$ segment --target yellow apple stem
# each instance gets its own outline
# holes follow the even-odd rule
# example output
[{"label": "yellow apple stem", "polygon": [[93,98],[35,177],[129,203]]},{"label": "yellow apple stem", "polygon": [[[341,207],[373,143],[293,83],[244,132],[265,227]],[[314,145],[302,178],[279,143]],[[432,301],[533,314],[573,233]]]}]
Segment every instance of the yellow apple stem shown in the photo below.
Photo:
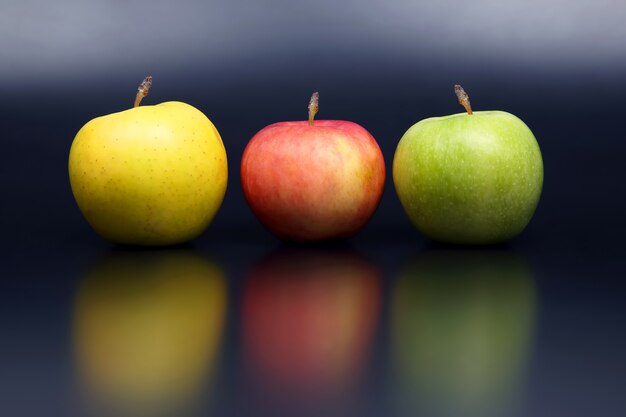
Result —
[{"label": "yellow apple stem", "polygon": [[460,104],[464,107],[468,114],[468,115],[472,115],[473,114],[468,95],[462,87],[462,86],[458,84],[454,86],[456,96],[457,96],[459,104]]},{"label": "yellow apple stem", "polygon": [[134,104],[134,107],[138,107],[140,104],[143,98],[147,96],[151,87],[152,83],[152,77],[153,76],[149,75],[142,81],[143,82],[139,85]]},{"label": "yellow apple stem", "polygon": [[309,116],[308,120],[309,126],[313,126],[314,124],[314,118],[317,113],[318,113],[319,109],[319,94],[318,92],[314,92],[311,97],[310,102],[308,108],[308,112]]}]

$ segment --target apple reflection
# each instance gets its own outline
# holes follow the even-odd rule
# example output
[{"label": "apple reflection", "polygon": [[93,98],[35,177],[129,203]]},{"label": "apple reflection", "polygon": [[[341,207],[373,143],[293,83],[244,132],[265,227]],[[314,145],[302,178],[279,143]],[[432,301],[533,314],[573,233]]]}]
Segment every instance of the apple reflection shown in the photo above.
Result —
[{"label": "apple reflection", "polygon": [[189,249],[148,251],[113,252],[104,260],[89,271],[79,286],[75,301],[74,328],[75,354],[85,406],[90,415],[123,416],[177,416],[190,415],[199,404],[210,384],[222,336],[225,318],[227,288],[223,272],[213,263]]},{"label": "apple reflection", "polygon": [[432,416],[502,416],[514,412],[524,378],[524,370],[533,333],[536,298],[532,274],[528,266],[513,253],[505,251],[477,251],[434,251],[421,254],[401,272],[392,291],[391,323],[395,381],[399,384],[395,393],[402,397],[400,401],[407,415],[422,414]]},{"label": "apple reflection", "polygon": [[264,399],[270,406],[278,404],[283,413],[288,408],[303,416],[305,409],[314,414],[324,408],[326,416],[349,403],[363,374],[379,319],[381,304],[380,272],[376,266],[352,250],[282,248],[252,268],[245,281],[242,310],[244,353],[252,385],[257,392],[255,397]]}]

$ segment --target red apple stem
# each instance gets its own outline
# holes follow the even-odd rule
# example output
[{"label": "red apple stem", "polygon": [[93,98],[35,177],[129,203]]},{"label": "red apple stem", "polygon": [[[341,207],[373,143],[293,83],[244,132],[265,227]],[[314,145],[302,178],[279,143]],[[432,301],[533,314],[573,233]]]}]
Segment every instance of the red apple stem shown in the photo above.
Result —
[{"label": "red apple stem", "polygon": [[473,114],[468,95],[462,87],[461,85],[457,84],[454,87],[456,96],[457,96],[459,104],[460,104],[464,107],[468,114],[468,115],[472,115]]},{"label": "red apple stem", "polygon": [[152,76],[148,74],[147,78],[146,76],[140,85],[139,85],[134,104],[134,107],[138,107],[140,104],[143,98],[147,96],[152,85]]},{"label": "red apple stem", "polygon": [[314,125],[314,118],[317,113],[318,113],[319,109],[319,94],[318,92],[314,92],[311,97],[310,102],[308,107],[309,115],[308,122],[310,127]]}]

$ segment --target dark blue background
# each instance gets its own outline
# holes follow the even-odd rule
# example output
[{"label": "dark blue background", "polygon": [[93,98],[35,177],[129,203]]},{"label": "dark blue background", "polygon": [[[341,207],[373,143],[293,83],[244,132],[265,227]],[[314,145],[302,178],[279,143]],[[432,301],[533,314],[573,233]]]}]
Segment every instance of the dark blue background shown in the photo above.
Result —
[{"label": "dark blue background", "polygon": [[[452,390],[429,402],[423,386],[403,386],[394,373],[393,325],[395,289],[414,263],[432,256],[471,259],[483,269],[453,278],[469,285],[491,269],[493,255],[512,257],[526,269],[535,302],[527,313],[533,317],[524,365],[514,375],[516,400],[493,415],[536,416],[624,415],[626,292],[624,165],[624,75],[626,68],[626,7],[621,1],[551,1],[395,2],[183,1],[83,2],[68,0],[49,3],[33,1],[8,1],[0,5],[0,191],[0,226],[0,415],[86,415],[74,343],[75,303],[79,286],[104,260],[121,255],[140,257],[142,253],[109,245],[93,233],[74,204],[67,175],[67,157],[74,134],[91,118],[131,107],[137,85],[148,72],[154,76],[153,89],[145,104],[179,99],[198,107],[212,120],[222,135],[228,153],[230,178],[225,202],[206,234],[180,250],[208,258],[223,271],[228,288],[227,313],[216,374],[197,415],[316,415],[417,415],[472,415],[448,406],[458,400]],[[247,141],[262,127],[276,121],[304,119],[310,93],[321,91],[319,118],[352,120],[366,127],[380,143],[389,173],[385,193],[376,215],[361,233],[340,247],[318,248],[315,256],[341,264],[346,246],[379,270],[381,307],[361,373],[349,396],[341,391],[333,399],[320,400],[313,391],[294,399],[289,391],[277,395],[280,401],[265,401],[246,362],[241,305],[252,267],[271,253],[278,257],[290,250],[266,232],[249,211],[240,188],[238,164]],[[389,170],[397,142],[408,127],[423,118],[460,112],[451,86],[463,83],[476,110],[503,109],[519,116],[533,130],[541,148],[545,167],[544,191],[534,219],[521,235],[503,246],[478,250],[428,243],[409,223],[395,194]],[[448,273],[444,271],[411,278],[418,284]],[[502,273],[503,288],[513,279]],[[147,256],[157,259],[164,255],[156,250]],[[493,393],[484,401],[497,403]]]}]

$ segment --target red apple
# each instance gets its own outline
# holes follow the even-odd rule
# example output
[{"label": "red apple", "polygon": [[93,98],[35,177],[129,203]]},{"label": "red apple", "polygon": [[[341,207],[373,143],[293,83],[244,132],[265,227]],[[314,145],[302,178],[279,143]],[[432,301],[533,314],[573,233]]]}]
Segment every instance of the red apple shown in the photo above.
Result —
[{"label": "red apple", "polygon": [[241,165],[241,180],[246,199],[253,212],[268,229],[282,239],[297,241],[316,241],[349,237],[358,232],[374,213],[381,199],[385,180],[385,166],[382,153],[374,137],[361,126],[352,122],[336,120],[312,120],[317,108],[317,94],[311,100],[309,121],[281,122],[265,127],[252,138],[244,152]]},{"label": "red apple", "polygon": [[366,259],[352,252],[331,252],[289,249],[277,252],[254,267],[247,276],[244,286],[242,308],[243,340],[247,366],[268,396],[280,399],[287,395],[293,399],[327,399],[331,396],[349,392],[361,378],[378,322],[381,306],[380,270]]}]

